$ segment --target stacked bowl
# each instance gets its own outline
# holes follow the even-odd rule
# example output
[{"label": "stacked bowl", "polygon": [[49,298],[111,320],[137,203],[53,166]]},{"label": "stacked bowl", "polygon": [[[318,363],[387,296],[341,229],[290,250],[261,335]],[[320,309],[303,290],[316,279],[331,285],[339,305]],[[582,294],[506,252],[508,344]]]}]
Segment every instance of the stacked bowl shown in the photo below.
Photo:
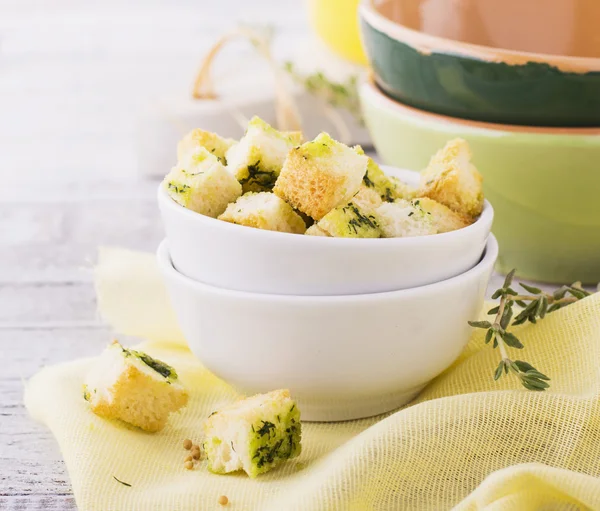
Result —
[{"label": "stacked bowl", "polygon": [[450,138],[461,136],[470,143],[476,165],[484,177],[484,191],[496,210],[494,230],[500,244],[499,269],[506,272],[515,267],[521,277],[550,282],[600,282],[600,126],[600,33],[597,29],[600,7],[598,0],[528,0],[363,0],[359,8],[362,39],[373,73],[363,85],[360,92],[365,119],[378,152],[386,163],[416,169],[425,167],[432,152]]},{"label": "stacked bowl", "polygon": [[[232,224],[188,210],[172,200],[161,185],[158,191],[158,200],[167,236],[158,250],[158,259],[178,321],[192,351],[207,368],[246,395],[288,387],[298,401],[304,420],[331,421],[355,419],[387,412],[409,402],[428,382],[449,367],[463,350],[470,336],[468,321],[477,317],[482,307],[486,288],[499,248],[490,231],[494,213],[487,200],[480,218],[467,227],[447,233],[408,238],[357,239],[308,236],[263,230]],[[418,173],[388,168],[384,170],[411,184],[418,183]]]}]

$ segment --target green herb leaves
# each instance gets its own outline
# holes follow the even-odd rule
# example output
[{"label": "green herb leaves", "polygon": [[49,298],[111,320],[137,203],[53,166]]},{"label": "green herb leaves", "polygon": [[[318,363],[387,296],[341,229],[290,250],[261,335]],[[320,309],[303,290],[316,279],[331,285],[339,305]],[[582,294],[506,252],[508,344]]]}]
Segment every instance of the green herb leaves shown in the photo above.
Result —
[{"label": "green herb leaves", "polygon": [[[485,337],[485,344],[492,343],[492,348],[499,348],[502,358],[494,373],[494,379],[498,380],[503,374],[512,374],[518,377],[521,383],[527,390],[542,391],[548,388],[550,378],[537,370],[529,363],[519,360],[513,360],[509,358],[507,348],[521,349],[525,347],[514,333],[508,331],[508,327],[522,324],[528,321],[535,324],[539,319],[543,319],[547,314],[552,312],[592,294],[583,288],[579,281],[569,286],[563,286],[550,295],[536,287],[521,283],[520,286],[530,295],[521,295],[511,287],[516,270],[512,270],[506,277],[503,286],[492,294],[492,299],[500,299],[499,305],[489,310],[488,315],[496,315],[494,321],[469,321],[470,326],[487,330]],[[513,308],[515,304],[521,309],[513,319]]]}]

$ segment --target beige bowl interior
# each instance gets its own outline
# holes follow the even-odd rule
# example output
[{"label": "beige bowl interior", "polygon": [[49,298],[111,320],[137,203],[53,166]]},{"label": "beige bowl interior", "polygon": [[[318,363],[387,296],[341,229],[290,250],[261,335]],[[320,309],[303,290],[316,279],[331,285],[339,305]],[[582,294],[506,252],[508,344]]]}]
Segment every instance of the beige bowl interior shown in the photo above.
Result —
[{"label": "beige bowl interior", "polygon": [[435,36],[472,44],[523,52],[562,56],[600,58],[600,0],[372,0],[375,8],[386,17],[404,26]]}]

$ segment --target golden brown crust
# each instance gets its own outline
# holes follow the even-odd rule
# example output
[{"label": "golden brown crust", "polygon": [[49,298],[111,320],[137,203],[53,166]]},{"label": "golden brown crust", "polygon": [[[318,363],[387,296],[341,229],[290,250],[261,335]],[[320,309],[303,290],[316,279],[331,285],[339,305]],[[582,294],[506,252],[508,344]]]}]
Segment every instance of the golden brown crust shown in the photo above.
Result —
[{"label": "golden brown crust", "polygon": [[343,200],[345,189],[344,185],[346,180],[344,175],[328,172],[320,168],[318,163],[305,158],[294,148],[289,154],[273,190],[274,193],[294,207],[318,221]]},{"label": "golden brown crust", "polygon": [[432,157],[428,167],[421,173],[421,184],[419,195],[430,198],[444,205],[459,214],[475,218],[481,214],[484,203],[482,185],[482,176],[470,162],[471,156],[470,148],[465,140],[459,138],[450,141]]},{"label": "golden brown crust", "polygon": [[[177,392],[164,382],[156,382],[133,365],[129,365],[120,375],[116,382],[107,390],[113,398],[110,402],[102,398],[91,402],[91,410],[98,415],[108,419],[119,419],[149,432],[156,432],[161,430],[165,427],[170,413],[186,405],[188,400],[188,395],[185,391]],[[154,406],[157,399],[165,400],[163,406],[159,408]]]}]

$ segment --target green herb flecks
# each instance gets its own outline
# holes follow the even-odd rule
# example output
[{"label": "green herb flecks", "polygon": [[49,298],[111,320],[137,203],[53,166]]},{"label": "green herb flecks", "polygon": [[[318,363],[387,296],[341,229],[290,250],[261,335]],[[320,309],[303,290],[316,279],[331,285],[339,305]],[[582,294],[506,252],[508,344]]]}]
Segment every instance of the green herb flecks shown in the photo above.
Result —
[{"label": "green herb flecks", "polygon": [[173,191],[178,194],[183,194],[187,193],[190,189],[190,186],[185,184],[179,184],[179,185],[173,182],[169,182],[167,186],[168,186],[168,189]]},{"label": "green herb flecks", "polygon": [[132,487],[132,485],[126,482],[122,481],[115,476],[112,476],[116,481],[124,486],[128,487]]},{"label": "green herb flecks", "polygon": [[[494,373],[494,379],[498,380],[502,375],[511,373],[517,376],[523,386],[529,390],[538,391],[546,390],[549,386],[550,378],[539,371],[529,363],[519,360],[513,360],[508,356],[507,348],[524,349],[523,345],[516,335],[508,331],[509,326],[519,325],[528,322],[535,323],[550,313],[593,294],[582,288],[580,281],[568,286],[563,286],[552,293],[547,293],[538,288],[521,283],[520,286],[531,294],[521,295],[511,287],[514,276],[516,270],[512,270],[507,276],[502,287],[494,292],[492,299],[500,299],[499,305],[489,310],[488,315],[496,315],[493,323],[489,321],[469,321],[472,327],[486,329],[485,344],[492,342],[493,348],[499,348],[502,358]],[[521,311],[513,318],[513,304],[521,307]]]},{"label": "green herb flecks", "polygon": [[145,353],[134,350],[128,349],[121,346],[121,348],[126,357],[129,356],[134,356],[141,360],[145,364],[152,369],[167,379],[177,379],[178,376],[174,368],[165,363],[150,356]]},{"label": "green herb flecks", "polygon": [[363,228],[379,229],[378,223],[373,215],[366,215],[361,212],[356,205],[351,203],[343,207],[342,206],[342,211],[351,217],[348,221],[348,229],[358,235],[359,230]]},{"label": "green herb flecks", "polygon": [[255,163],[247,166],[248,175],[238,181],[242,184],[244,192],[251,191],[257,192],[264,191],[269,191],[273,188],[278,177],[278,174],[274,171],[269,171],[265,170],[260,167],[260,160]]},{"label": "green herb flecks", "polygon": [[266,435],[270,436],[272,431],[273,433],[276,425],[271,422],[267,421],[262,421],[262,425],[256,432],[258,435],[262,437],[262,436]]}]

